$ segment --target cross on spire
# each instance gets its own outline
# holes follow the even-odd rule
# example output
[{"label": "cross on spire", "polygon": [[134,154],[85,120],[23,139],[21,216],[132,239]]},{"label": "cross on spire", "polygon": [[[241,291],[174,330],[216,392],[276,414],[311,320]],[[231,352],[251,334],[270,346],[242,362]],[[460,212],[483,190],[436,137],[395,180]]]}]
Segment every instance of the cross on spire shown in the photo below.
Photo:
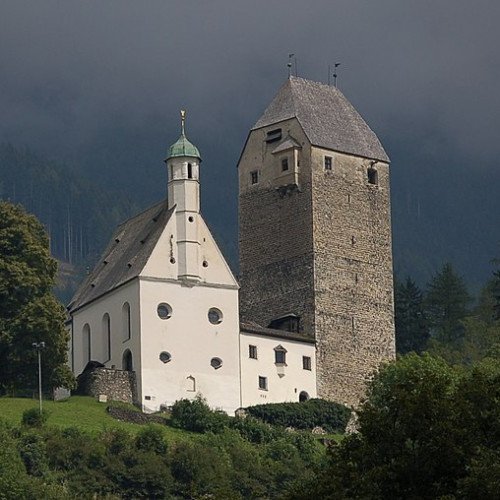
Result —
[{"label": "cross on spire", "polygon": [[185,110],[181,110],[180,112],[181,118],[181,135],[185,135],[185,126],[186,112]]}]

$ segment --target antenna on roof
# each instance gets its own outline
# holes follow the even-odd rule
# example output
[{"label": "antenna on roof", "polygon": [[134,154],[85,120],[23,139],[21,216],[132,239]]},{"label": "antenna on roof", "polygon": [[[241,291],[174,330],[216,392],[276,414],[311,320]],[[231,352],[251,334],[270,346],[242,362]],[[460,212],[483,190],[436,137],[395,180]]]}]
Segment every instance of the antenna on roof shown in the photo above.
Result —
[{"label": "antenna on roof", "polygon": [[[288,78],[290,78],[292,71],[291,72],[292,64],[292,58],[294,58],[295,54],[293,53],[289,53],[288,56],[288,61],[287,65],[288,71]],[[295,73],[296,71],[296,58],[295,60]]]},{"label": "antenna on roof", "polygon": [[340,65],[342,63],[335,63],[334,66],[334,71],[333,75],[334,79],[334,86],[337,87],[337,69]]}]

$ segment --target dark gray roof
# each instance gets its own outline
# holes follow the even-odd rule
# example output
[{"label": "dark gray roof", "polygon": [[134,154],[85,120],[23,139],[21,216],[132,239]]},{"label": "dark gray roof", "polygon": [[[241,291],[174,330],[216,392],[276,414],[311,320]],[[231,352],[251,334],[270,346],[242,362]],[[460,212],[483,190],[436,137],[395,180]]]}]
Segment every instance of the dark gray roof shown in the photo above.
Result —
[{"label": "dark gray roof", "polygon": [[138,276],[144,267],[162,232],[175,209],[168,210],[167,202],[163,201],[119,225],[114,233],[110,242],[92,272],[77,291],[68,307],[71,312]]},{"label": "dark gray roof", "polygon": [[388,157],[377,137],[363,119],[346,98],[337,88],[301,78],[291,76],[282,86],[273,100],[252,129],[253,130],[268,126],[295,117],[297,118],[309,140],[315,146],[347,153],[371,159],[389,162]]},{"label": "dark gray roof", "polygon": [[252,322],[240,322],[240,331],[245,333],[249,333],[286,340],[290,340],[309,343],[315,344],[315,340],[314,338],[305,334],[290,332],[283,330],[274,329],[262,327],[256,323]]}]

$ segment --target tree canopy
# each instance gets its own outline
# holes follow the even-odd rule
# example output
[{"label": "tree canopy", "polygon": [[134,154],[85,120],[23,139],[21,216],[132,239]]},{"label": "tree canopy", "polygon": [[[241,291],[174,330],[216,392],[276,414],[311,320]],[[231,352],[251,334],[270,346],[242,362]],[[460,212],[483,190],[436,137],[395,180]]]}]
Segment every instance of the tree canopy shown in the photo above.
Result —
[{"label": "tree canopy", "polygon": [[460,337],[462,333],[460,321],[466,316],[471,298],[467,290],[466,284],[462,277],[457,274],[450,263],[445,263],[442,268],[433,278],[429,284],[426,296],[428,317],[434,330],[433,335],[440,340],[448,341],[452,341]]},{"label": "tree canopy", "polygon": [[36,361],[36,354],[32,346],[33,342],[45,341],[46,349],[42,356],[44,377],[44,384],[46,388],[72,383],[72,377],[66,364],[69,336],[64,326],[65,316],[64,309],[54,296],[52,290],[54,285],[57,266],[56,262],[50,255],[48,238],[41,223],[32,215],[26,213],[22,207],[0,201],[0,391],[4,393],[36,387],[37,380]]},{"label": "tree canopy", "polygon": [[429,326],[426,314],[423,293],[409,276],[405,282],[395,281],[395,318],[396,344],[397,352],[404,354],[412,351],[421,352],[425,349],[429,336]]},{"label": "tree canopy", "polygon": [[371,499],[394,498],[479,498],[488,499],[498,498],[500,463],[500,359],[486,358],[469,370],[453,368],[441,359],[425,354],[421,356],[412,353],[386,366],[376,375],[369,388],[367,399],[359,412],[359,433],[349,436],[329,451],[329,463],[321,468],[311,481],[297,488],[291,498]]}]

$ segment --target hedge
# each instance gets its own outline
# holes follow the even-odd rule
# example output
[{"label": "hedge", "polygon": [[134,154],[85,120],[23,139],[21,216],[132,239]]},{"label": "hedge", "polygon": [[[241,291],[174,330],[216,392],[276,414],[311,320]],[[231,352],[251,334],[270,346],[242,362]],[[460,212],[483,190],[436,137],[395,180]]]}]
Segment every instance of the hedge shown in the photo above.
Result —
[{"label": "hedge", "polygon": [[292,427],[296,429],[312,429],[319,426],[328,432],[344,432],[350,417],[351,412],[348,408],[341,404],[320,399],[310,399],[306,402],[266,404],[247,407],[246,412],[250,415],[272,425],[277,425],[285,427]]}]

